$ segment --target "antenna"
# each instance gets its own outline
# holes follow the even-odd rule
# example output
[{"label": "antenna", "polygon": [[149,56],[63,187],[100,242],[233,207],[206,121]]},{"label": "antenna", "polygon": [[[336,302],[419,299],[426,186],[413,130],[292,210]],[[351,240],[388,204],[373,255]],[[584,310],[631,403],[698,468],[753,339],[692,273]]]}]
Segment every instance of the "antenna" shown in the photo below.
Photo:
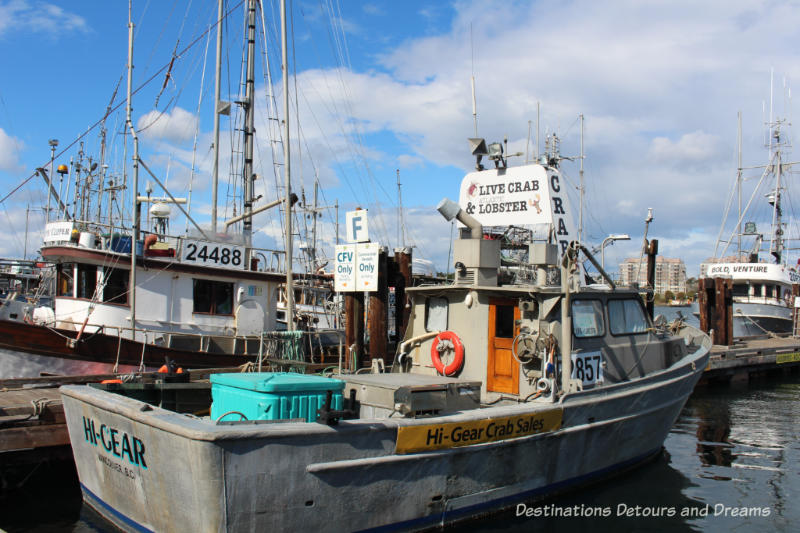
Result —
[{"label": "antenna", "polygon": [[538,161],[540,152],[540,103],[541,102],[537,101],[537,115],[536,138],[536,142],[535,159]]},{"label": "antenna", "polygon": [[475,134],[475,137],[478,137],[477,114],[476,97],[475,88],[474,65],[474,54],[473,31],[472,22],[470,25],[470,36],[471,58],[471,82],[472,104],[472,110]]},{"label": "antenna", "polygon": [[528,124],[528,133],[526,143],[525,159],[525,163],[528,164],[529,160],[530,139],[531,135],[531,122],[529,119]]}]

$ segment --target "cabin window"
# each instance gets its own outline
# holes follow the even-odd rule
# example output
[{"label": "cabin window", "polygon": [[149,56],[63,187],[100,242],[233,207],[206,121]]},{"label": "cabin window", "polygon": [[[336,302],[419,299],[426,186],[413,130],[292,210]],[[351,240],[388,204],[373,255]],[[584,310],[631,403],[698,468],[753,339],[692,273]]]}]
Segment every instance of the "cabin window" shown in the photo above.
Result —
[{"label": "cabin window", "polygon": [[497,338],[514,338],[515,334],[515,319],[514,317],[515,305],[495,305],[495,332],[494,336]]},{"label": "cabin window", "polygon": [[749,284],[734,284],[732,291],[732,296],[748,296],[749,292]]},{"label": "cabin window", "polygon": [[77,270],[77,298],[91,299],[94,298],[97,286],[97,267],[93,265],[87,265],[79,264]]},{"label": "cabin window", "polygon": [[608,304],[610,330],[613,335],[632,334],[647,332],[648,327],[648,322],[640,301],[635,299],[628,299],[626,300],[611,300]]},{"label": "cabin window", "polygon": [[120,269],[104,268],[103,271],[104,286],[103,293],[103,302],[107,303],[124,304],[128,304],[128,286],[130,275],[129,271]]},{"label": "cabin window", "polygon": [[426,320],[425,325],[426,331],[445,331],[448,327],[448,317],[449,303],[447,298],[435,297],[431,297],[426,300]]},{"label": "cabin window", "polygon": [[233,305],[234,282],[222,282],[210,280],[193,279],[193,313],[204,313],[222,315],[232,315]]},{"label": "cabin window", "polygon": [[73,291],[74,283],[74,264],[70,263],[62,264],[57,266],[57,296],[73,297],[74,295]]},{"label": "cabin window", "polygon": [[585,337],[596,337],[605,335],[605,329],[603,315],[603,309],[601,301],[590,299],[585,299],[581,300],[574,300],[571,307],[572,315],[573,334],[578,338]]}]

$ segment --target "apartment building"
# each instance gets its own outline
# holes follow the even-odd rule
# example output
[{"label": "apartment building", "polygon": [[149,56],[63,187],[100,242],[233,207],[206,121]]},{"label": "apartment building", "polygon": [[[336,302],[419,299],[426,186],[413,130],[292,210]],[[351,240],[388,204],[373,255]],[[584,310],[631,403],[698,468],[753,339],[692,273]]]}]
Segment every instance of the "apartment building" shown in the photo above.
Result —
[{"label": "apartment building", "polygon": [[[668,290],[675,294],[686,291],[686,267],[681,259],[656,256],[655,289],[656,294],[663,294]],[[640,258],[626,258],[619,266],[621,285],[630,285],[637,284],[641,287],[646,286],[647,274],[647,258],[643,257],[640,262]]]}]

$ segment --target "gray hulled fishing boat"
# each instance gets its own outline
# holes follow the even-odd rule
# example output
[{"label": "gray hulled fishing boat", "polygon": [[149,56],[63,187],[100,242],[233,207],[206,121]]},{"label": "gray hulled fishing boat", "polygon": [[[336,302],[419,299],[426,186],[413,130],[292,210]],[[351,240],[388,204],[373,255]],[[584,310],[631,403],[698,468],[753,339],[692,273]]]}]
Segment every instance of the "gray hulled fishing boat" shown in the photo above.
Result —
[{"label": "gray hulled fishing boat", "polygon": [[[412,310],[409,325],[390,372],[323,377],[265,373],[216,375],[207,383],[62,387],[63,402],[84,500],[120,528],[131,531],[250,531],[415,529],[438,526],[543,497],[626,469],[658,454],[666,436],[707,363],[710,339],[689,326],[655,327],[636,292],[617,288],[606,275],[607,284],[584,286],[579,254],[588,252],[570,237],[570,212],[561,194],[557,159],[510,169],[503,167],[469,173],[462,183],[461,205],[445,200],[439,206],[443,215],[466,225],[455,245],[456,278],[452,284],[410,288]],[[529,243],[513,262],[488,227],[510,210],[518,220],[550,226],[546,241]]]}]

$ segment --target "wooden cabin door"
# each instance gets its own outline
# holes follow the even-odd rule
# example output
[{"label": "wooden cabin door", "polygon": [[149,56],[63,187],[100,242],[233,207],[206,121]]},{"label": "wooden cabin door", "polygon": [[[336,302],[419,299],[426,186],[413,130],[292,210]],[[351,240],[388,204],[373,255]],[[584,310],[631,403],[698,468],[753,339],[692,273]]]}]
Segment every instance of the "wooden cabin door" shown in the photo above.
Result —
[{"label": "wooden cabin door", "polygon": [[487,391],[519,394],[519,364],[513,357],[511,351],[513,341],[517,331],[516,320],[520,319],[520,312],[516,300],[490,300],[488,327],[488,352]]}]

